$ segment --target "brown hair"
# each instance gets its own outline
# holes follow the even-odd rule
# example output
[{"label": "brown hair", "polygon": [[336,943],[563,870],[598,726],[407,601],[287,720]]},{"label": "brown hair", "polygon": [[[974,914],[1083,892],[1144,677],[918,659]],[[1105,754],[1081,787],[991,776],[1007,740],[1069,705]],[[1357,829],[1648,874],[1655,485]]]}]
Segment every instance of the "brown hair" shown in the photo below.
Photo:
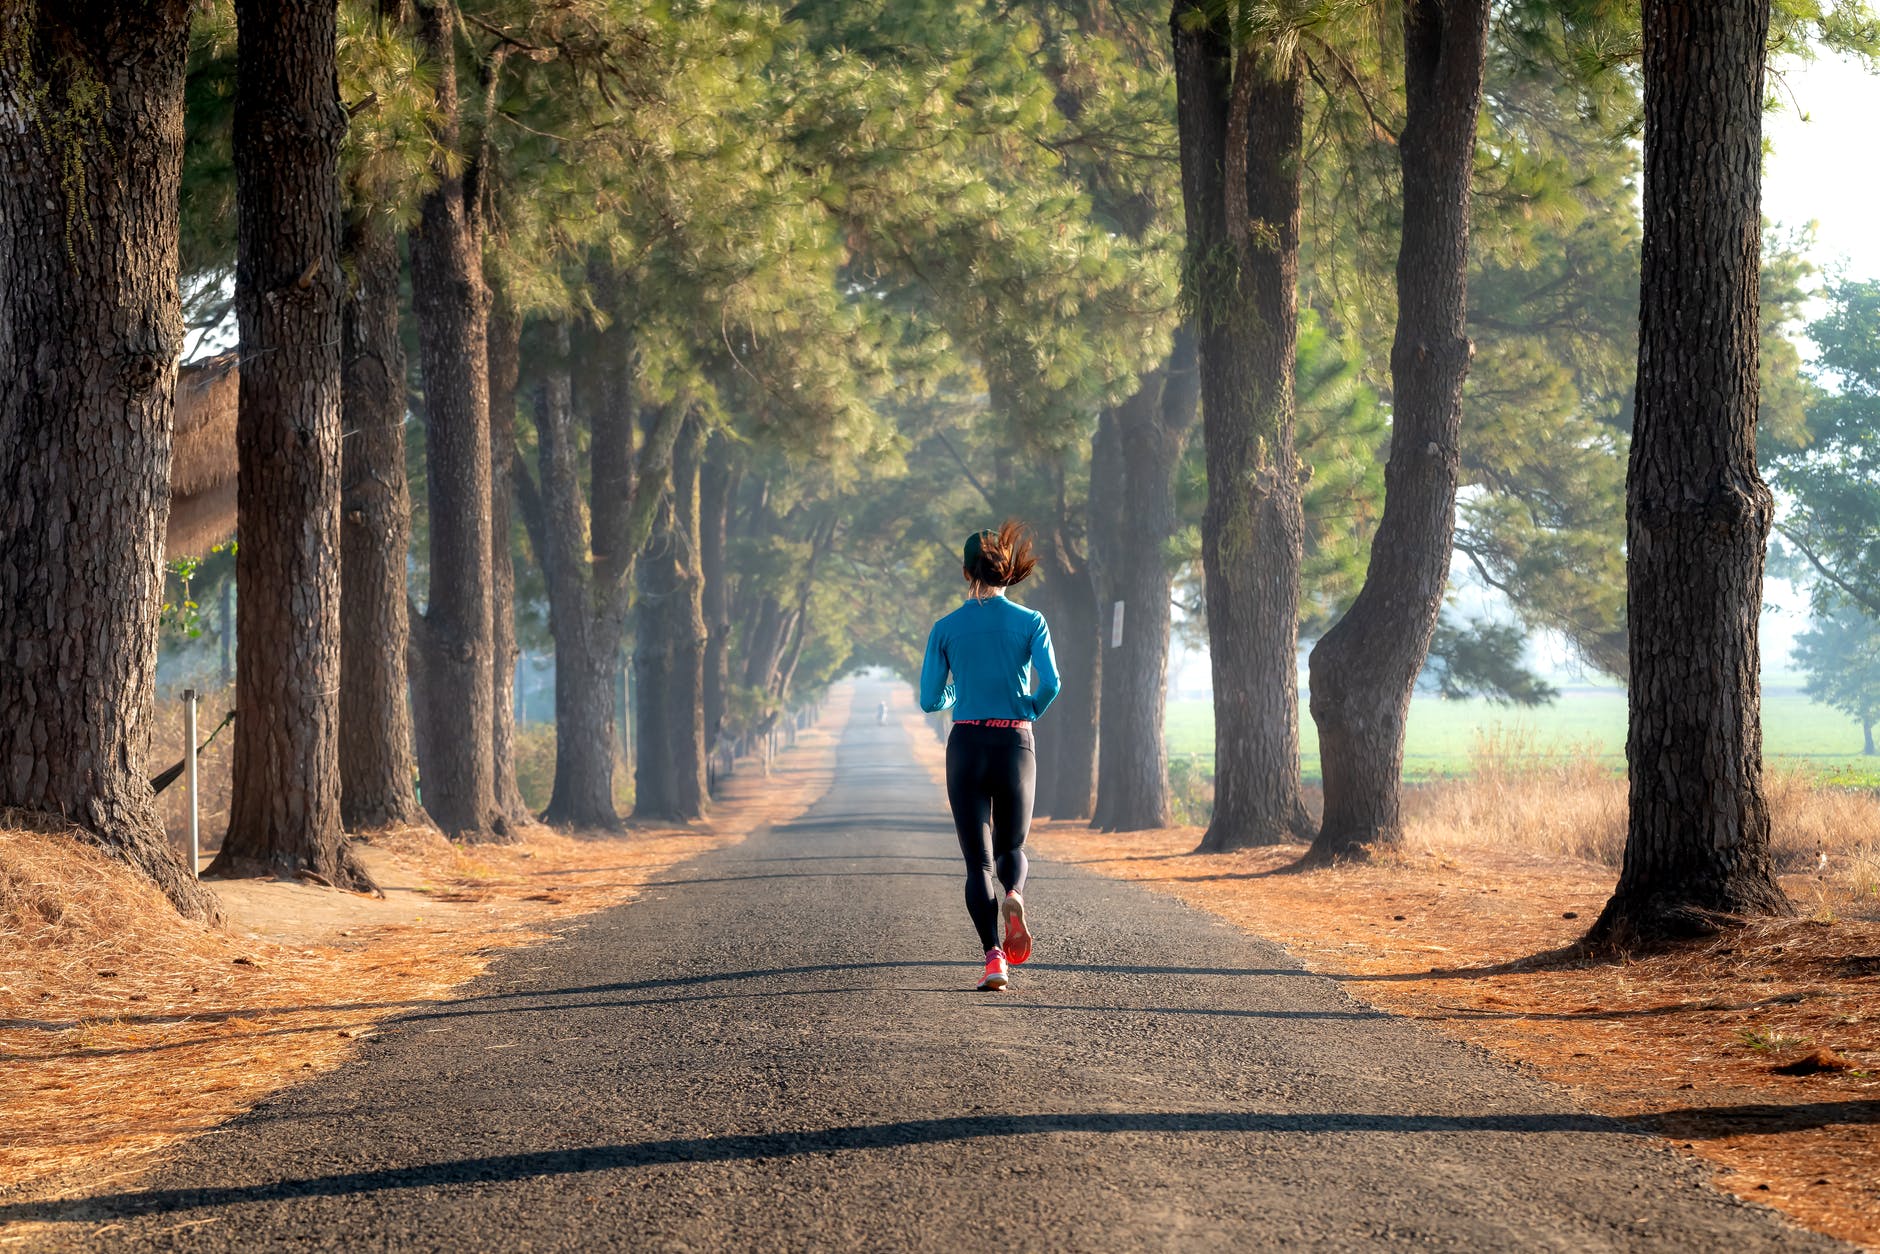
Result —
[{"label": "brown hair", "polygon": [[964,552],[963,568],[966,575],[977,583],[991,587],[1006,587],[1022,582],[1032,573],[1037,563],[1029,530],[1016,521],[1008,519],[996,530],[983,530],[968,538]]}]

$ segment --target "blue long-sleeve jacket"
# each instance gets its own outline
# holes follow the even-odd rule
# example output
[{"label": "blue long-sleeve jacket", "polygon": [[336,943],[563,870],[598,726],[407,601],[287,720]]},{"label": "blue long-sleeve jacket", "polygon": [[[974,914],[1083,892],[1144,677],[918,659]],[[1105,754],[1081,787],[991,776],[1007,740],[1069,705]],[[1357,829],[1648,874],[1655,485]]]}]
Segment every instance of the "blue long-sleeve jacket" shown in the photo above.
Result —
[{"label": "blue long-sleeve jacket", "polygon": [[[934,624],[927,643],[920,681],[920,706],[929,713],[952,708],[955,720],[1031,720],[1041,716],[1057,695],[1061,685],[1048,625],[1043,615],[996,595],[980,600],[970,599]],[[1035,694],[1030,691],[1034,668],[1039,684]]]}]

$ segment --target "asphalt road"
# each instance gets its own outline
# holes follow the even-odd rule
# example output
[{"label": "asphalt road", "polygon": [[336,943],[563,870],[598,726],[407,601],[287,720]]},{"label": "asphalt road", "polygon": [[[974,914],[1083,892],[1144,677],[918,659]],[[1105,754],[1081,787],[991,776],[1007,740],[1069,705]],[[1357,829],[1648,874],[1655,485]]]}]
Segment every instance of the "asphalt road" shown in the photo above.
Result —
[{"label": "asphalt road", "polygon": [[1366,1007],[1270,946],[1165,897],[1059,865],[1036,863],[1029,905],[1038,951],[1005,994],[976,994],[977,958],[942,795],[911,759],[903,731],[873,723],[878,690],[863,687],[841,746],[835,788],[802,819],[681,865],[637,902],[566,927],[558,943],[508,955],[456,999],[391,1022],[354,1063],[282,1094],[221,1132],[189,1143],[155,1179],[71,1207],[0,1206],[0,1222],[60,1217],[51,1249],[518,1250],[919,1249],[1102,1250],[1152,1247],[1785,1250],[1840,1248],[1706,1186],[1701,1168],[1475,1050]]}]

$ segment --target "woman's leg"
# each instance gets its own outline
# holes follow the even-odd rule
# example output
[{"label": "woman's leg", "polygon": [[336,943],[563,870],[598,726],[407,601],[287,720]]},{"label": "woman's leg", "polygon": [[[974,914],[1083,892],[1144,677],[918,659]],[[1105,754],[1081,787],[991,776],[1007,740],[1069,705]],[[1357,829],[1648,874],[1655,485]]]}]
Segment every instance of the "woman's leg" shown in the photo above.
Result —
[{"label": "woman's leg", "polygon": [[999,881],[1006,891],[1022,893],[1028,868],[1024,846],[1032,816],[1036,777],[1035,751],[1030,736],[999,747],[990,764],[992,846]]},{"label": "woman's leg", "polygon": [[998,947],[998,895],[994,886],[994,856],[990,828],[992,803],[986,788],[986,747],[955,729],[947,741],[946,774],[948,798],[966,868],[965,897],[968,910],[984,950]]}]

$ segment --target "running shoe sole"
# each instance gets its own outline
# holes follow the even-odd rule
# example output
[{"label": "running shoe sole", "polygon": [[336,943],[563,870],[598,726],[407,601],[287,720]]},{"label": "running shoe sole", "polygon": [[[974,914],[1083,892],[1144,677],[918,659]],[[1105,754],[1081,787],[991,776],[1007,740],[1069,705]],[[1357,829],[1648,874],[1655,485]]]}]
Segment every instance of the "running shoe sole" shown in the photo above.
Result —
[{"label": "running shoe sole", "polygon": [[1002,974],[986,976],[978,986],[978,991],[1001,991],[1009,984],[1009,976]]},{"label": "running shoe sole", "polygon": [[1028,960],[1033,948],[1032,939],[1025,925],[1022,898],[1007,894],[1002,907],[1005,925],[1003,947],[1008,963],[1021,964]]}]

